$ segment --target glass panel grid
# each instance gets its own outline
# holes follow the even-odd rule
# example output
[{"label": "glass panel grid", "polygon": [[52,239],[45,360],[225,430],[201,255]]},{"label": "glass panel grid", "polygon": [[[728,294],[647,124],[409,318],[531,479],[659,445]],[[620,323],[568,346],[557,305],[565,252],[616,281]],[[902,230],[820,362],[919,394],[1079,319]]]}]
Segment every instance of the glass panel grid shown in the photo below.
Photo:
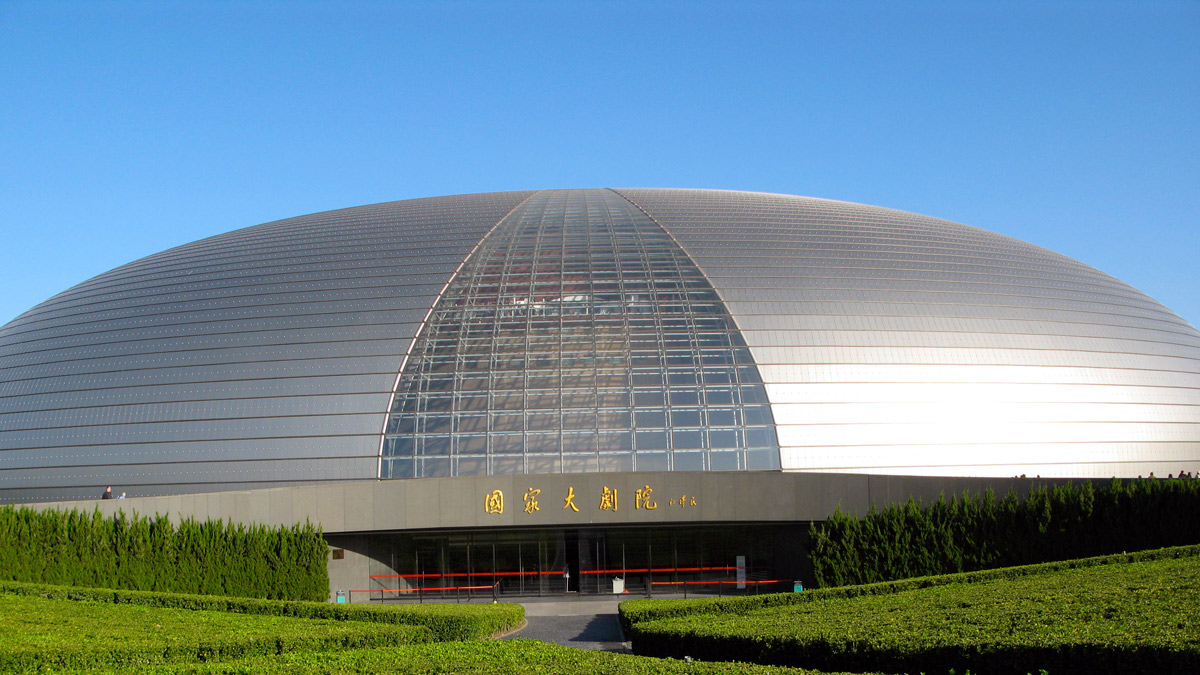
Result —
[{"label": "glass panel grid", "polygon": [[[718,296],[687,256],[657,224],[610,191],[539,192],[494,229],[442,295],[402,374],[388,419],[381,476],[395,478],[452,475],[619,470],[690,470],[778,468],[774,428],[760,378],[744,342]],[[411,461],[408,448],[444,447],[455,462],[425,465]]]}]

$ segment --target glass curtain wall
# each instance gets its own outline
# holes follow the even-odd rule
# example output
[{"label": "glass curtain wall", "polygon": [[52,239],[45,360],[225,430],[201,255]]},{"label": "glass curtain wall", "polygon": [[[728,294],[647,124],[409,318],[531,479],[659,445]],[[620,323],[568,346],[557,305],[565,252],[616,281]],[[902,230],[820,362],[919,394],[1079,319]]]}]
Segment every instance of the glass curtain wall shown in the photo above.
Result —
[{"label": "glass curtain wall", "polygon": [[771,469],[780,467],[774,423],[757,367],[727,310],[701,272],[659,225],[618,195],[608,190],[545,191],[533,195],[495,227],[448,286],[410,353],[395,394],[386,427],[380,472],[383,478],[619,471],[681,471]]},{"label": "glass curtain wall", "polygon": [[571,593],[607,595],[617,593],[664,595],[738,595],[791,589],[792,578],[780,579],[775,557],[777,526],[743,526],[512,531],[505,532],[396,534],[377,537],[372,541],[370,581],[371,601],[466,601],[506,596],[550,596]]}]

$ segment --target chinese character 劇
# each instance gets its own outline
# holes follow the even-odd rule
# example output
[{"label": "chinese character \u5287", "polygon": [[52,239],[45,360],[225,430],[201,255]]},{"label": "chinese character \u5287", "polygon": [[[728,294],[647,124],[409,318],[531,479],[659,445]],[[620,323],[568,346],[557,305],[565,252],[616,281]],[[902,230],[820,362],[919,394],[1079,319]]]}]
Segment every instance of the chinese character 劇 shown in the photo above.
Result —
[{"label": "chinese character \u5287", "polygon": [[531,514],[536,511],[540,510],[539,504],[537,498],[541,491],[540,489],[529,488],[523,497],[525,504],[524,509],[525,513]]},{"label": "chinese character \u5287", "polygon": [[580,511],[574,503],[575,493],[574,495],[573,485],[569,489],[567,497],[565,499],[565,503],[563,507],[564,510],[568,508],[576,512]]},{"label": "chinese character \u5287", "polygon": [[489,493],[485,494],[484,511],[489,514],[503,514],[504,507],[503,500],[503,494],[501,490],[497,489]]},{"label": "chinese character \u5287", "polygon": [[600,501],[599,510],[610,510],[614,512],[618,510],[618,493],[617,489],[611,489],[607,486],[604,486]]},{"label": "chinese character \u5287", "polygon": [[653,510],[658,508],[657,502],[650,502],[650,494],[654,491],[649,485],[645,485],[644,488],[637,490],[635,496],[635,509],[640,509]]}]

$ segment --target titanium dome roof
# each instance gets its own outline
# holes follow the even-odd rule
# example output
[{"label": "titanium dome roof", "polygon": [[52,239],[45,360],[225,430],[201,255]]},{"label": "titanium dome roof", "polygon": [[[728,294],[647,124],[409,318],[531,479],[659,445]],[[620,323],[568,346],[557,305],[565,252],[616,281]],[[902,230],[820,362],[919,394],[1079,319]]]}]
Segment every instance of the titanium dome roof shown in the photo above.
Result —
[{"label": "titanium dome roof", "polygon": [[924,216],[850,203],[770,194],[698,190],[598,189],[462,195],[371,205],[272,222],[205,239],[136,261],[64,291],[0,328],[0,501],[93,497],[107,484],[140,496],[389,477],[551,472],[758,469],[975,476],[1126,476],[1200,469],[1200,334],[1176,315],[1126,284],[1069,258],[1001,235]]}]

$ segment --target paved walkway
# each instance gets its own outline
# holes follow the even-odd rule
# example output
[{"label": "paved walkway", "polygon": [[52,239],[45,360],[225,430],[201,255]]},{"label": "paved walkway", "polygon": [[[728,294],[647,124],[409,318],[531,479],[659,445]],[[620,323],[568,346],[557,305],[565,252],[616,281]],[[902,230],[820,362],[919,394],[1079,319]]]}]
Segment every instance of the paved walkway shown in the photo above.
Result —
[{"label": "paved walkway", "polygon": [[522,629],[509,635],[505,639],[517,637],[543,641],[576,648],[606,651],[627,652],[630,646],[625,641],[618,621],[617,606],[621,601],[631,596],[596,599],[594,595],[581,599],[571,596],[553,600],[519,600],[525,609],[527,625]]}]

